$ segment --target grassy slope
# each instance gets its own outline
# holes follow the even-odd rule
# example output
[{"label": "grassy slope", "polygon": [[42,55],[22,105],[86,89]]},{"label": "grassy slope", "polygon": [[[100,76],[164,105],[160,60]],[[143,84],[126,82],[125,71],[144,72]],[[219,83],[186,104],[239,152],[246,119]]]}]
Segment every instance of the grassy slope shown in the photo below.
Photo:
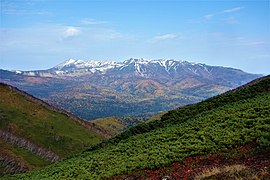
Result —
[{"label": "grassy slope", "polygon": [[161,120],[161,117],[169,111],[165,111],[167,112],[162,112],[148,119],[148,122],[155,120]]},{"label": "grassy slope", "polygon": [[[11,132],[16,135],[28,139],[33,143],[53,151],[61,157],[65,157],[73,154],[92,144],[98,143],[102,138],[100,135],[85,128],[73,120],[67,117],[66,115],[55,112],[46,108],[40,104],[32,101],[2,85],[1,84],[0,89],[1,98],[0,101],[0,129]],[[11,153],[15,154],[34,166],[41,166],[46,165],[46,162],[40,162],[36,163],[31,160],[35,155],[16,150],[16,147],[9,148]]]},{"label": "grassy slope", "polygon": [[[86,152],[50,166],[41,170],[12,177],[14,178],[31,179],[52,178],[76,178],[80,179],[87,178],[92,179],[110,177],[119,174],[127,173],[137,168],[142,169],[154,169],[171,163],[176,161],[180,161],[192,155],[201,154],[206,154],[217,151],[225,151],[237,145],[241,145],[254,141],[258,143],[260,149],[270,148],[270,78],[265,79],[243,89],[212,98],[199,104],[172,111],[164,115],[161,121],[154,121],[147,124],[142,124],[98,146],[93,146]],[[161,124],[164,128],[159,128]],[[148,127],[152,128],[149,132]]]},{"label": "grassy slope", "polygon": [[114,117],[99,118],[91,121],[92,124],[93,122],[96,126],[101,127],[109,132],[113,135],[119,134],[125,127],[125,125],[124,124],[120,122],[118,118],[113,116]]},{"label": "grassy slope", "polygon": [[138,124],[146,121],[146,119],[137,117],[119,117],[111,116],[113,117],[99,118],[88,122],[96,124],[95,125],[95,126],[103,129],[110,133],[113,136],[118,135],[129,128]]}]

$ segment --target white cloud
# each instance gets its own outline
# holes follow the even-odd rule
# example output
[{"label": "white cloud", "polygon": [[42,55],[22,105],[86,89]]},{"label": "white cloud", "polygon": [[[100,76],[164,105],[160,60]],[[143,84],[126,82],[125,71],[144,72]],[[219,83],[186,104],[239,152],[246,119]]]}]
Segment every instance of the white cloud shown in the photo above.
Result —
[{"label": "white cloud", "polygon": [[[133,38],[127,34],[122,34],[122,33],[112,29],[102,28],[94,28],[71,26],[67,26],[51,24],[45,24],[41,26],[34,26],[26,28],[0,28],[0,37],[1,41],[0,46],[0,54],[5,52],[6,53],[14,52],[31,54],[31,55],[40,53],[45,55],[46,53],[50,56],[53,54],[66,54],[77,51],[75,52],[83,51],[88,53],[89,47],[102,49],[104,46],[108,46],[112,43],[121,43],[126,41],[129,42]],[[73,43],[67,43],[66,40],[67,40]]]},{"label": "white cloud", "polygon": [[42,9],[38,10],[34,9],[32,9],[32,3],[37,2],[39,1],[35,0],[37,1],[31,0],[32,1],[28,0],[29,1],[24,0],[26,1],[1,1],[1,14],[9,15],[26,16],[38,15],[45,16],[53,16],[53,13],[49,11]]},{"label": "white cloud", "polygon": [[242,46],[256,46],[267,45],[268,43],[264,41],[251,41],[247,42],[242,42],[235,45]]},{"label": "white cloud", "polygon": [[80,34],[80,30],[78,28],[74,27],[67,27],[64,32],[64,34],[63,32],[64,37],[68,38],[69,37],[74,37],[79,35]]},{"label": "white cloud", "polygon": [[165,34],[157,36],[156,36],[152,39],[155,41],[160,41],[165,40],[174,39],[178,37],[178,35],[170,33],[169,34]]},{"label": "white cloud", "polygon": [[243,7],[237,7],[233,8],[224,10],[214,13],[208,14],[203,16],[204,19],[210,19],[214,17],[215,16],[222,14],[226,14],[242,10],[243,9],[245,8]]},{"label": "white cloud", "polygon": [[6,9],[2,10],[2,13],[8,15],[16,15],[20,16],[27,15],[45,15],[52,16],[53,14],[51,12],[47,11],[43,10],[45,11],[39,10],[41,11],[32,11],[21,9],[17,10],[19,9]]},{"label": "white cloud", "polygon": [[245,7],[237,7],[235,8],[224,10],[220,13],[229,13],[238,11],[243,9]]},{"label": "white cloud", "polygon": [[206,14],[208,15],[204,15],[203,18],[206,19],[210,19],[214,16],[216,15],[214,14]]},{"label": "white cloud", "polygon": [[109,22],[105,21],[100,21],[95,19],[89,18],[84,18],[86,19],[82,19],[81,22],[80,20],[81,24],[86,25],[93,25],[102,24],[106,24]]}]

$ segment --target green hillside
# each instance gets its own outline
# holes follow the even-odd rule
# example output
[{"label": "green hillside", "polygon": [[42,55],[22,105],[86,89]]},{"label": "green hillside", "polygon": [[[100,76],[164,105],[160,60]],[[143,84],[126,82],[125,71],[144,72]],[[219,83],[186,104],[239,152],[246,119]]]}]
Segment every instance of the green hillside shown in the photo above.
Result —
[{"label": "green hillside", "polygon": [[[127,131],[116,137],[99,144],[91,146],[88,150],[80,154],[42,169],[28,173],[12,176],[5,176],[4,179],[69,179],[73,178],[80,179],[102,179],[146,169],[157,169],[175,162],[181,162],[190,157],[199,155],[202,156],[217,152],[226,153],[230,152],[236,147],[240,147],[247,144],[255,143],[254,151],[247,155],[251,157],[258,152],[269,152],[270,144],[270,75],[253,82],[246,86],[222,95],[217,96],[197,104],[177,109],[169,112],[162,116],[161,120],[151,121],[148,123],[143,123],[131,128]],[[232,157],[232,153],[226,158]]]},{"label": "green hillside", "polygon": [[[92,125],[84,126],[83,121],[75,118],[69,113],[56,109],[41,101],[15,88],[4,84],[0,84],[0,92],[1,96],[0,101],[0,140],[1,148],[0,152],[1,162],[1,171],[2,173],[6,171],[15,172],[25,171],[45,166],[51,162],[61,159],[78,152],[90,145],[100,142],[104,137],[97,132]],[[14,165],[8,164],[5,166],[4,161],[10,161]],[[12,168],[17,170],[12,170]]]},{"label": "green hillside", "polygon": [[228,92],[224,94],[213,97],[199,103],[178,108],[167,113],[161,116],[161,120],[151,121],[148,123],[143,123],[131,128],[115,138],[115,141],[127,138],[134,135],[140,134],[161,128],[173,125],[182,123],[193,118],[194,116],[204,114],[210,111],[223,106],[231,103],[235,103],[243,100],[244,99],[250,99],[261,95],[262,94],[267,94],[270,90],[269,85],[269,81],[270,76],[265,76],[267,77],[260,78],[249,83],[239,88]]}]

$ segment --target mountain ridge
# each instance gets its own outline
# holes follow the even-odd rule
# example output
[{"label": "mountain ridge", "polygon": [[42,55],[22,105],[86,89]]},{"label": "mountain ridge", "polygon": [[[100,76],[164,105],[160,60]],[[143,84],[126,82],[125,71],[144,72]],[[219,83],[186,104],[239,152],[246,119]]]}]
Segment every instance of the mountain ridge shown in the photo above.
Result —
[{"label": "mountain ridge", "polygon": [[[169,59],[150,59],[150,60],[143,58],[132,58],[122,61],[111,61],[81,60],[69,59],[53,67],[46,70],[22,71],[17,71],[19,70],[13,71],[18,74],[22,74],[30,76],[55,77],[68,76],[99,73],[104,74],[116,71],[118,72],[132,69],[136,74],[142,76],[146,77],[150,76],[147,71],[152,70],[149,72],[154,74],[157,72],[152,71],[153,67],[159,71],[169,74],[171,78],[176,74],[178,70],[189,74],[198,75],[203,75],[203,73],[211,73],[214,69],[212,68],[222,68],[229,69],[241,72],[245,72],[241,70],[229,67],[217,66],[211,66],[201,63],[190,62],[181,60]],[[129,67],[134,66],[131,68]],[[75,74],[80,73],[82,74]]]},{"label": "mountain ridge", "polygon": [[[153,116],[158,113],[172,109],[184,105],[194,103],[224,92],[242,85],[261,76],[254,74],[250,74],[238,69],[228,68],[217,66],[210,66],[199,63],[192,63],[185,61],[178,61],[171,59],[148,60],[142,58],[136,59],[132,58],[122,62],[118,62],[108,61],[104,62],[75,60],[70,59],[48,70],[36,71],[17,71],[13,72],[0,70],[0,81],[17,87],[40,98],[45,101],[59,108],[64,109],[84,119],[91,120],[98,118],[114,116],[140,116],[144,118]],[[100,108],[101,106],[106,108]]]}]

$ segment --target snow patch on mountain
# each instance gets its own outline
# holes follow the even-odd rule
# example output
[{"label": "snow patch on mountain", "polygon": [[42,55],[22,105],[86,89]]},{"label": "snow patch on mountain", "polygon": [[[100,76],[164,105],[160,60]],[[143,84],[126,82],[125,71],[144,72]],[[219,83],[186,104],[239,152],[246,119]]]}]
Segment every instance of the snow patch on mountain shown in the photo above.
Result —
[{"label": "snow patch on mountain", "polygon": [[171,71],[177,72],[178,68],[182,68],[186,66],[189,68],[185,68],[195,74],[197,74],[197,67],[204,67],[204,64],[196,63],[191,63],[187,61],[178,60],[170,59],[164,59],[150,60],[142,58],[131,58],[122,62],[110,61],[100,61],[88,60],[88,61],[69,59],[49,70],[54,70],[57,75],[66,75],[72,73],[70,72],[86,70],[87,72],[96,73],[98,72],[104,74],[109,71],[112,70],[120,71],[124,70],[129,71],[141,76],[147,76],[152,75],[147,73],[151,72],[151,69],[157,69],[161,71],[164,70],[170,75]]},{"label": "snow patch on mountain", "polygon": [[105,61],[85,60],[81,60],[69,59],[62,63],[57,65],[51,69],[39,71],[29,71],[15,72],[24,75],[30,76],[53,77],[80,76],[84,75],[99,74],[118,74],[135,75],[148,78],[153,77],[163,76],[172,77],[180,77],[180,74],[192,75],[191,74],[198,76],[210,74],[213,68],[204,64],[172,59],[156,59],[152,60],[141,58],[131,58],[122,62],[112,61]]}]

